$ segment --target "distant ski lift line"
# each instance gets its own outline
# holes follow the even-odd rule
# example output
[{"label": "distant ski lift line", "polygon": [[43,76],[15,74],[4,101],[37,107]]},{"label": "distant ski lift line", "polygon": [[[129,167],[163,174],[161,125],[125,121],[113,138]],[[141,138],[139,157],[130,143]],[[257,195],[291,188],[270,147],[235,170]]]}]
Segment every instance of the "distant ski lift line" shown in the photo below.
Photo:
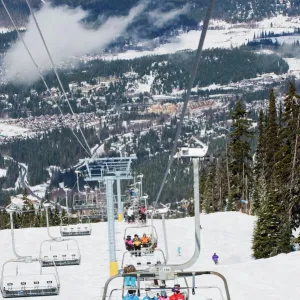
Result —
[{"label": "distant ski lift line", "polygon": [[[201,57],[203,47],[209,23],[214,5],[215,0],[210,0],[208,6],[205,18],[203,23],[203,27],[200,38],[197,50],[195,59],[192,66],[188,84],[185,94],[183,95],[184,103],[181,114],[174,141],[171,153],[166,170],[154,203],[153,206],[153,212],[154,212],[157,205],[159,201],[160,197],[162,191],[168,175],[173,162],[174,158],[177,148],[178,141],[181,131],[185,114],[189,100],[190,93],[193,86],[198,69]],[[152,212],[152,217],[154,216]]]},{"label": "distant ski lift line", "polygon": [[[50,89],[40,69],[32,55],[29,49],[13,19],[4,1],[5,0],[1,0],[1,2],[13,26],[17,33],[19,38],[23,44],[30,58],[38,72],[38,73],[46,88],[47,92],[51,95]],[[88,147],[89,151],[87,150],[78,137],[73,129],[74,128],[70,128],[73,134],[81,146],[90,157],[91,155],[91,150],[79,125],[76,116],[75,118],[76,122],[79,127],[79,129]],[[62,116],[64,115],[57,101],[56,101],[54,97],[53,99],[59,111]],[[67,101],[74,116],[74,113],[67,98],[66,99]],[[66,97],[65,91],[63,89],[64,95]]]}]

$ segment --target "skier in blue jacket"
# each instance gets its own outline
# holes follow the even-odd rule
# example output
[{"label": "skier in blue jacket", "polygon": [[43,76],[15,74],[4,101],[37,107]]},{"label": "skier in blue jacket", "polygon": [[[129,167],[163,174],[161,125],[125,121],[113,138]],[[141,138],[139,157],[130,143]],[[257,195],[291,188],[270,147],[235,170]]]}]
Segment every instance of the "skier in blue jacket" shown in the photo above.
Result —
[{"label": "skier in blue jacket", "polygon": [[158,299],[154,294],[152,291],[148,291],[147,290],[146,295],[143,299],[144,300],[158,300]]},{"label": "skier in blue jacket", "polygon": [[137,292],[134,290],[128,290],[128,291],[127,295],[122,299],[125,300],[140,300],[138,296],[135,294]]}]

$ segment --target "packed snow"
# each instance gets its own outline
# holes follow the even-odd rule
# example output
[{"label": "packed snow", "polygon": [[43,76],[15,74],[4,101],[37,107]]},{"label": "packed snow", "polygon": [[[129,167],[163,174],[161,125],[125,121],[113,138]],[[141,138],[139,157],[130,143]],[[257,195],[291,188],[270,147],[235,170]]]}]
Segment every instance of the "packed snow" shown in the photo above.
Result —
[{"label": "packed snow", "polygon": [[0,34],[2,34],[7,33],[11,31],[11,29],[4,27],[0,27]]},{"label": "packed snow", "polygon": [[289,72],[293,72],[297,71],[297,74],[300,70],[300,58],[282,58],[288,63],[289,67]]},{"label": "packed snow", "polygon": [[0,167],[0,177],[6,177],[7,170],[5,169],[1,169]]},{"label": "packed snow", "polygon": [[43,183],[35,186],[30,186],[31,191],[39,197],[42,198],[44,198],[46,193],[47,187],[50,185],[47,183]]},{"label": "packed snow", "polygon": [[[218,271],[227,278],[232,299],[251,300],[281,300],[286,299],[295,300],[300,298],[300,288],[298,281],[300,274],[300,252],[277,256],[270,259],[253,260],[251,256],[251,246],[252,232],[255,218],[238,212],[229,212],[227,213],[216,213],[208,215],[201,215],[201,252],[199,260],[191,269],[199,271],[204,270]],[[58,267],[61,285],[61,291],[59,296],[51,296],[46,299],[100,300],[104,285],[109,275],[109,267],[107,223],[99,223],[92,226],[92,236],[75,237],[80,247],[82,261],[80,266]],[[166,220],[170,259],[170,263],[184,263],[193,255],[194,247],[194,219],[190,218]],[[38,256],[41,242],[47,238],[46,228],[32,228],[30,229],[19,229],[15,231],[17,250],[22,255]],[[1,264],[13,257],[9,230],[2,230],[0,234],[0,238],[2,242],[0,262]],[[122,223],[116,223],[117,259],[120,267],[124,251],[123,236],[126,225]],[[217,300],[221,299],[219,292],[213,289],[197,289],[195,297],[191,295],[191,299],[209,299]],[[221,287],[224,295],[224,289],[220,279],[208,276],[204,276],[196,281],[196,286],[205,286],[209,285]],[[164,246],[161,220],[154,220],[158,235],[158,247],[164,251]],[[220,258],[220,265],[214,265],[211,258],[216,251]],[[50,229],[53,236],[59,236],[59,227],[54,227]],[[116,280],[111,287],[121,287],[121,281]],[[182,255],[177,257],[177,249],[180,245]],[[121,299],[121,295],[113,294],[112,299]],[[24,275],[23,268],[19,264],[19,273]],[[50,268],[46,268],[46,273],[51,272]],[[66,246],[62,243],[62,252]],[[29,265],[31,269],[31,275],[34,267]],[[43,297],[36,297],[37,300]],[[38,272],[38,267],[34,270]]]},{"label": "packed snow", "polygon": [[20,136],[25,134],[25,135],[27,134],[29,130],[25,128],[12,125],[5,124],[1,122],[0,123],[0,137],[9,137]]}]

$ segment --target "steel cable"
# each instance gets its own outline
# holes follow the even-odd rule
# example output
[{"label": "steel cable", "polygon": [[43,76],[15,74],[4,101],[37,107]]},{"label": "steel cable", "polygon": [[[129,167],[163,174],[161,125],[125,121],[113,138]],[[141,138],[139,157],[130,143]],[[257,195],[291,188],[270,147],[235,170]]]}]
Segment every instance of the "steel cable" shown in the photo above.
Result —
[{"label": "steel cable", "polygon": [[[49,87],[40,69],[32,55],[31,52],[28,47],[21,34],[20,35],[20,31],[16,25],[4,1],[5,0],[1,0],[1,2],[13,26],[16,31],[19,38],[23,44],[30,58],[37,70],[42,81],[45,86],[47,91],[49,94],[49,96],[51,96],[51,92]],[[73,129],[71,128],[70,128],[73,134],[83,149],[86,151],[89,156],[90,154],[86,148],[83,145]],[[58,103],[54,97],[53,99],[61,115],[64,115]]]},{"label": "steel cable", "polygon": [[179,123],[177,128],[175,137],[170,157],[165,173],[155,200],[153,206],[152,217],[153,217],[155,209],[157,205],[159,200],[165,183],[174,159],[175,154],[177,149],[178,140],[182,129],[184,117],[186,112],[192,87],[193,87],[195,79],[198,69],[205,39],[215,0],[210,0],[209,3],[204,21],[202,30],[197,50],[195,59],[193,63],[192,70],[188,83],[187,89],[183,97],[184,103],[181,114]]},{"label": "steel cable", "polygon": [[[56,67],[54,63],[53,59],[46,42],[44,38],[43,34],[41,30],[38,22],[35,16],[35,14],[29,1],[30,0],[25,0],[27,4],[31,14],[33,18],[35,23],[38,30],[43,43],[46,50],[52,66],[52,68],[55,74],[61,88],[63,94],[73,115],[75,115],[64,88],[59,75]],[[91,156],[91,149],[83,133],[79,123],[77,119],[75,118],[77,125],[87,147],[89,151],[89,156]]]}]

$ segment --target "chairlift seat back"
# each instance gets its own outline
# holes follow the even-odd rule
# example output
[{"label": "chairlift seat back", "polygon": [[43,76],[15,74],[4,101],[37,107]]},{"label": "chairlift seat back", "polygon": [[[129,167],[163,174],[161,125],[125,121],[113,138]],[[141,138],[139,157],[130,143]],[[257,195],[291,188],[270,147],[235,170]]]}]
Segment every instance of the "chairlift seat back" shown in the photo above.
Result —
[{"label": "chairlift seat back", "polygon": [[75,225],[70,225],[62,226],[61,229],[61,235],[64,236],[78,236],[87,235],[91,235],[91,225],[89,224],[77,224]]},{"label": "chairlift seat back", "polygon": [[54,274],[37,274],[39,275],[5,276],[3,278],[3,286],[1,286],[1,290],[3,298],[26,297],[39,296],[58,295],[60,287]]}]

